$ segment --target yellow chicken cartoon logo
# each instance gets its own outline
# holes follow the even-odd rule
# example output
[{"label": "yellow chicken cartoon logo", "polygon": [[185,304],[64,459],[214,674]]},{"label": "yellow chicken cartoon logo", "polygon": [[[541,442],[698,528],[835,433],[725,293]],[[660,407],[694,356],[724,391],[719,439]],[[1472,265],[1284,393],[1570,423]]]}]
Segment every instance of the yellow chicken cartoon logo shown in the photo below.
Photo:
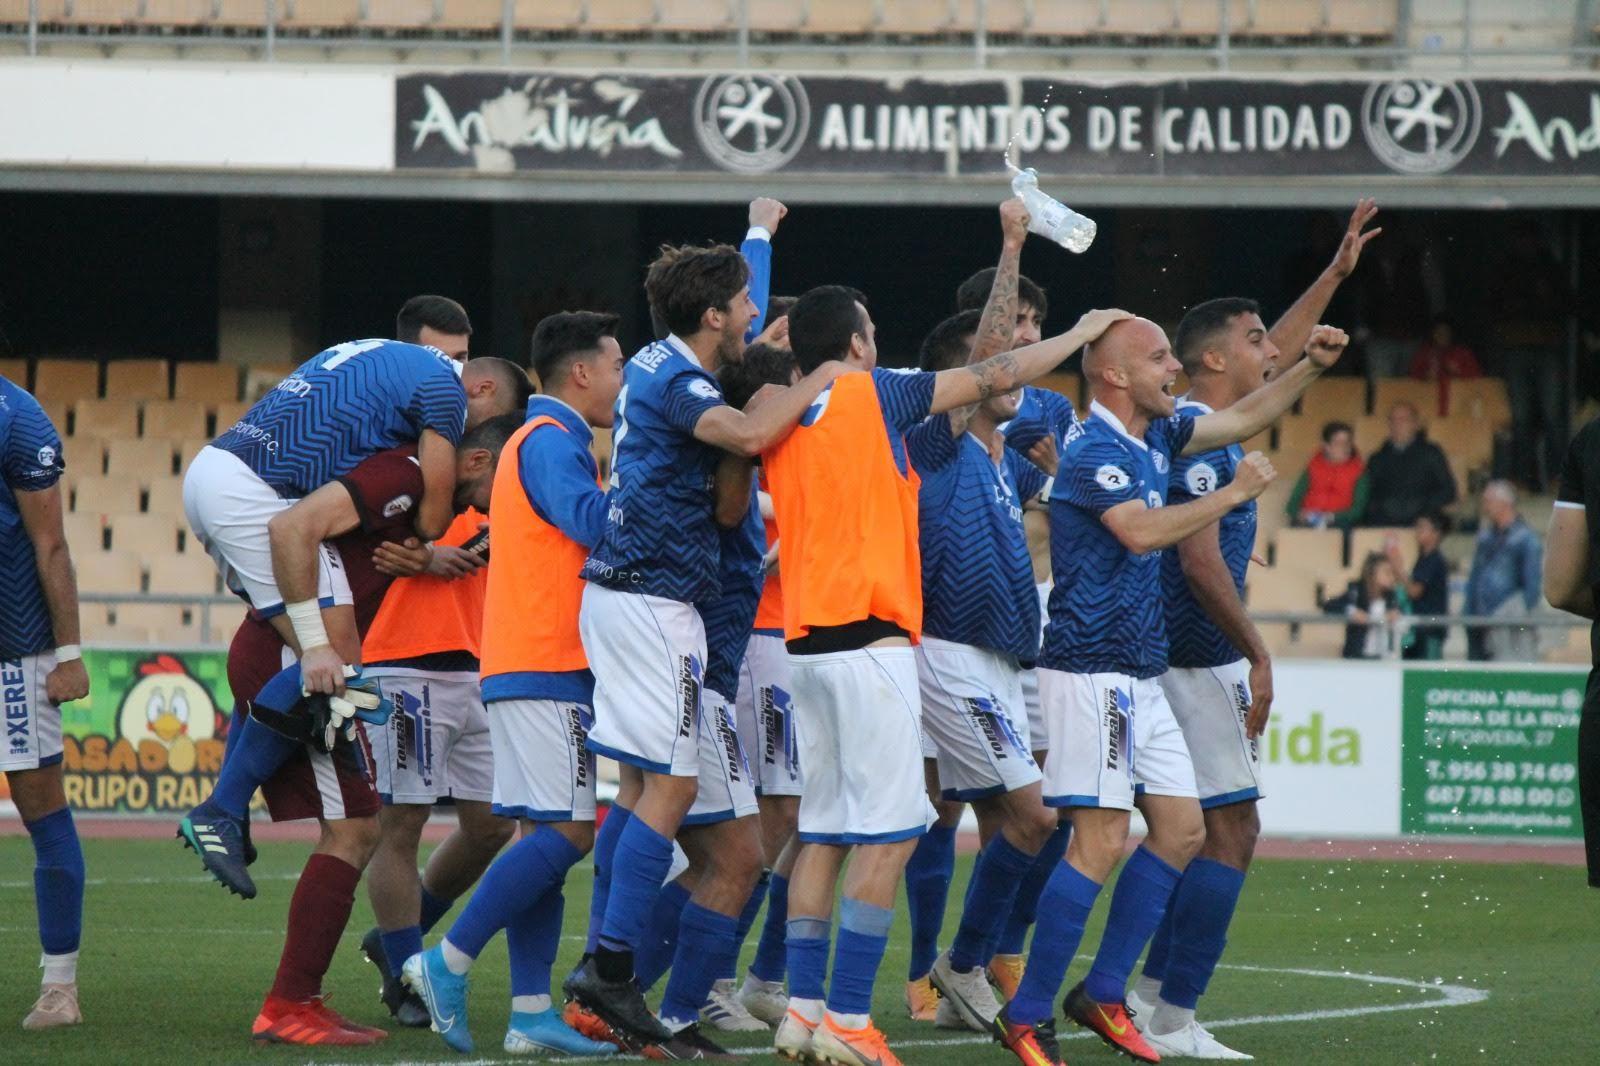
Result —
[{"label": "yellow chicken cartoon logo", "polygon": [[138,750],[148,741],[159,743],[166,751],[167,769],[182,774],[194,769],[196,762],[196,742],[213,738],[215,730],[216,714],[212,697],[207,688],[189,674],[181,661],[171,655],[161,654],[138,665],[140,680],[128,689],[119,713],[119,725],[123,736]]}]

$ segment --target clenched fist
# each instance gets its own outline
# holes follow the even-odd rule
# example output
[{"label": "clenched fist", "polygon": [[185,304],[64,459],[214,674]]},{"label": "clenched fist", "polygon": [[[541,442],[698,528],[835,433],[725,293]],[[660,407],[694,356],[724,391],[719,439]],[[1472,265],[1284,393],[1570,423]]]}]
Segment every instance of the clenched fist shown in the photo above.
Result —
[{"label": "clenched fist", "polygon": [[1000,209],[1003,235],[1006,243],[1014,247],[1020,246],[1026,240],[1031,217],[1021,197],[1013,197],[1001,202]]},{"label": "clenched fist", "polygon": [[1274,466],[1264,453],[1256,451],[1247,454],[1236,470],[1231,484],[1239,489],[1247,501],[1259,497],[1278,475]]},{"label": "clenched fist", "polygon": [[1327,369],[1333,366],[1341,356],[1349,343],[1349,336],[1343,329],[1325,325],[1318,325],[1312,331],[1306,349],[1306,357],[1321,369]]},{"label": "clenched fist", "polygon": [[749,226],[758,226],[767,230],[769,234],[775,234],[781,221],[787,213],[787,207],[776,199],[765,197],[759,197],[749,203]]}]

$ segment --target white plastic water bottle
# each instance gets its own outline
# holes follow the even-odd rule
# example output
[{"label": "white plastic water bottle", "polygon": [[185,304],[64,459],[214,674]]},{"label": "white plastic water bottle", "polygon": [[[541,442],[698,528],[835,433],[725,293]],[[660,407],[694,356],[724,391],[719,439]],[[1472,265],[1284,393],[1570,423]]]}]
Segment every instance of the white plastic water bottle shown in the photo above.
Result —
[{"label": "white plastic water bottle", "polygon": [[1083,253],[1092,245],[1097,233],[1097,226],[1094,221],[1078,213],[1039,189],[1037,172],[1032,168],[1016,170],[1012,183],[1013,192],[1023,200],[1031,218],[1029,230],[1075,253]]}]

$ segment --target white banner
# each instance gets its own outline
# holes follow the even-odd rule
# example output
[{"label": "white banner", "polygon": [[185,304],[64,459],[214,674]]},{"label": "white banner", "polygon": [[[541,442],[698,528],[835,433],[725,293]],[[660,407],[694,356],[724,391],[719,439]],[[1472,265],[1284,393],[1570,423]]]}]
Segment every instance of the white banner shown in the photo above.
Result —
[{"label": "white banner", "polygon": [[1399,664],[1344,662],[1302,662],[1278,660],[1274,666],[1275,698],[1270,725],[1261,742],[1265,799],[1258,805],[1265,835],[1364,838],[1400,835],[1402,673]]}]

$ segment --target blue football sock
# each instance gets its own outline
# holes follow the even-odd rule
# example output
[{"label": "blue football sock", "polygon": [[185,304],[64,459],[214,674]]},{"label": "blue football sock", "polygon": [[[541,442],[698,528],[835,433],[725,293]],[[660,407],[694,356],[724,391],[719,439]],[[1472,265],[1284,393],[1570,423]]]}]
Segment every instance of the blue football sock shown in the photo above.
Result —
[{"label": "blue football sock", "polygon": [[907,980],[915,980],[927,975],[938,955],[938,938],[947,904],[950,885],[953,874],[956,828],[935,826],[926,831],[906,865],[905,880],[911,927],[911,942]]},{"label": "blue football sock", "polygon": [[840,927],[827,1001],[827,1010],[840,1015],[870,1014],[873,986],[886,949],[894,912],[847,896],[840,901]]},{"label": "blue football sock", "polygon": [[541,826],[532,834],[524,837],[502,854],[484,874],[470,900],[447,934],[450,944],[474,959],[491,938],[552,887],[562,884],[569,868],[582,857],[581,851],[551,826]]},{"label": "blue football sock", "polygon": [[1195,859],[1186,869],[1171,901],[1172,934],[1161,998],[1173,1006],[1193,1010],[1204,992],[1226,946],[1226,936],[1244,883],[1245,873],[1211,859]]},{"label": "blue football sock", "polygon": [[1036,918],[1040,895],[1055,868],[1063,859],[1069,842],[1071,827],[1070,822],[1061,822],[1049,838],[1020,884],[995,948],[995,954],[1022,955],[1028,932]]},{"label": "blue football sock", "polygon": [[512,996],[549,995],[551,988],[551,973],[560,944],[564,911],[564,896],[559,884],[550,887],[535,903],[516,915],[506,927]]},{"label": "blue football sock", "polygon": [[248,719],[248,704],[242,701],[235,703],[230,719],[228,729],[225,737],[224,764],[234,750],[243,731],[245,723]]},{"label": "blue football sock", "polygon": [[43,952],[49,955],[69,954],[78,950],[81,936],[84,889],[86,876],[84,859],[71,810],[65,807],[26,824],[36,856],[34,878],[39,936]]},{"label": "blue football sock", "polygon": [[1081,942],[1088,917],[1102,887],[1065,861],[1058,862],[1040,897],[1038,912],[1040,916],[1018,993],[1005,1008],[1007,1019],[1015,1023],[1034,1024],[1053,1017],[1055,1000],[1071,962]]},{"label": "blue football sock", "polygon": [[786,942],[788,914],[788,879],[774,872],[770,879],[767,890],[767,911],[750,972],[760,980],[777,983],[784,979],[787,962]]},{"label": "blue football sock", "polygon": [[399,974],[405,961],[413,955],[421,953],[423,949],[423,933],[419,926],[413,925],[397,930],[384,930],[380,933],[387,966],[384,976],[393,977]]},{"label": "blue football sock", "polygon": [[677,950],[659,1012],[663,1022],[685,1024],[697,1021],[718,974],[732,965],[726,961],[734,954],[738,917],[719,914],[690,901],[683,909]]},{"label": "blue football sock", "polygon": [[1008,916],[1020,882],[1032,866],[1035,857],[1015,847],[1001,834],[997,834],[979,856],[970,879],[972,885],[950,953],[950,964],[956,970],[965,972],[988,962],[999,924]]},{"label": "blue football sock", "polygon": [[1095,1002],[1112,1003],[1124,1000],[1128,980],[1136,963],[1159,924],[1182,873],[1142,846],[1130,856],[1117,880],[1100,946],[1085,984],[1085,993]]},{"label": "blue football sock", "polygon": [[[301,746],[251,716],[246,721],[232,752],[221,767],[210,800],[234,818],[243,818],[255,792],[273,776],[279,767]],[[295,692],[298,693],[298,672],[297,668],[294,677]]]},{"label": "blue football sock", "polygon": [[608,904],[610,882],[616,845],[631,816],[631,810],[613,805],[597,833],[593,856],[594,876],[585,953],[591,955],[597,950],[600,931]]},{"label": "blue football sock", "polygon": [[453,906],[454,900],[435,896],[424,885],[421,889],[420,930],[425,934],[431,931]]},{"label": "blue football sock", "polygon": [[609,895],[599,941],[599,948],[612,952],[634,952],[637,948],[672,860],[672,843],[641,818],[630,818],[616,843]]},{"label": "blue football sock", "polygon": [[[1178,892],[1175,890],[1173,899],[1169,903],[1161,921],[1151,941],[1142,971],[1143,975],[1157,981],[1162,981],[1167,973],[1169,954],[1173,936],[1173,909]],[[1180,891],[1183,884],[1180,880]]]},{"label": "blue football sock", "polygon": [[653,907],[650,920],[634,953],[634,973],[642,988],[648,991],[672,965],[677,951],[684,909],[690,898],[690,890],[675,880],[662,887]]},{"label": "blue football sock", "polygon": [[791,998],[822,1001],[825,997],[825,987],[830,941],[830,921],[826,918],[791,917],[787,922],[786,951]]},{"label": "blue football sock", "polygon": [[771,871],[764,870],[760,876],[739,916],[732,955],[725,964],[725,972],[720,972],[715,975],[718,980],[736,978],[738,959],[756,918],[767,895],[772,875]]}]

